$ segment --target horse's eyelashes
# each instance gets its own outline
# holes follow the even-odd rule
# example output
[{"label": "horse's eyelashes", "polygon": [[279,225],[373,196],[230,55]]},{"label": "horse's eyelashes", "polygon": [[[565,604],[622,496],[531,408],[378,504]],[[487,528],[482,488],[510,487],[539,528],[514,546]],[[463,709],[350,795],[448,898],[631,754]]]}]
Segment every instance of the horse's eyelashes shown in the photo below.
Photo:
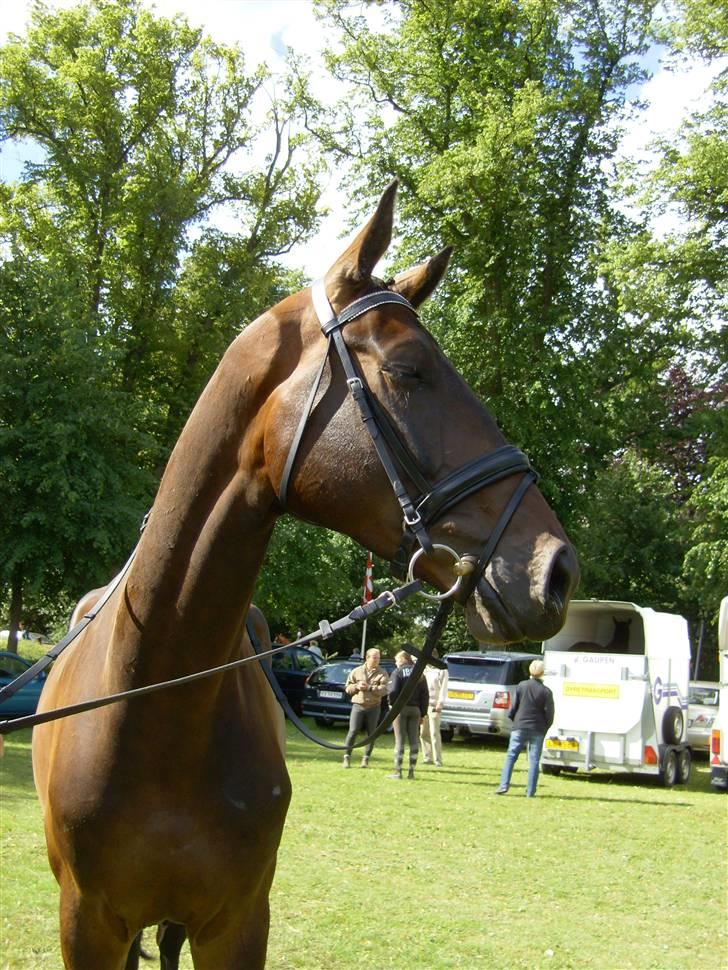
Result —
[{"label": "horse's eyelashes", "polygon": [[423,378],[416,366],[403,364],[386,364],[381,368],[391,379],[417,383],[422,382]]}]

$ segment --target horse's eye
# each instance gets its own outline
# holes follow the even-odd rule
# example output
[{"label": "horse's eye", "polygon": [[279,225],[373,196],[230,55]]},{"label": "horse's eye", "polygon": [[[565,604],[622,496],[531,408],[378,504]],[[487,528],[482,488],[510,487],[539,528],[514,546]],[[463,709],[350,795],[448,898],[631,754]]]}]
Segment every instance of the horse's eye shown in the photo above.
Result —
[{"label": "horse's eye", "polygon": [[382,370],[392,379],[396,381],[401,381],[414,383],[418,383],[422,381],[422,377],[416,366],[408,364],[393,363],[383,365]]}]

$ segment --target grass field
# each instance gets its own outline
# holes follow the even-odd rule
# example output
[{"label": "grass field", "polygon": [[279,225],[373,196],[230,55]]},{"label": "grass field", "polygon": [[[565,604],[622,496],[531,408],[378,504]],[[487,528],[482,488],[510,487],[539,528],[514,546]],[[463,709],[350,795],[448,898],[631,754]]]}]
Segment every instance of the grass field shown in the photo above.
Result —
[{"label": "grass field", "polygon": [[[376,747],[371,770],[342,770],[339,757],[296,736],[289,725],[289,765],[294,791],[271,898],[272,918],[268,965],[273,970],[341,970],[352,968],[411,970],[542,968],[720,970],[728,966],[726,821],[728,800],[710,790],[708,762],[698,762],[689,786],[666,790],[648,782],[602,776],[542,777],[538,798],[524,798],[525,762],[519,761],[509,795],[494,797],[505,750],[502,743],[457,740],[446,747],[444,768],[420,767],[415,782],[390,781],[392,739],[388,737]],[[46,862],[40,815],[32,784],[29,731],[8,739],[2,764],[0,935],[2,970],[54,970],[61,967],[57,937],[57,889]],[[327,732],[341,742],[343,728]],[[186,947],[182,967],[192,967]]]}]

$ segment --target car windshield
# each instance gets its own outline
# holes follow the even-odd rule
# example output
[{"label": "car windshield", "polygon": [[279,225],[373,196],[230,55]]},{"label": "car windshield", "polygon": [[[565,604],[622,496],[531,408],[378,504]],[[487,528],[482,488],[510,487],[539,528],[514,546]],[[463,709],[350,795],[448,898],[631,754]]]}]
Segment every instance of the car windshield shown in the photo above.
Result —
[{"label": "car windshield", "polygon": [[703,687],[691,686],[689,689],[689,703],[706,706],[718,706],[719,700],[719,691],[717,687]]},{"label": "car windshield", "polygon": [[502,685],[507,683],[508,664],[501,660],[473,657],[475,658],[447,658],[448,670],[450,682],[454,680]]},{"label": "car windshield", "polygon": [[27,670],[31,663],[22,658],[5,652],[0,658],[0,676],[7,678],[14,678],[19,676]]},{"label": "car windshield", "polygon": [[310,676],[309,683],[314,684],[323,684],[327,683],[331,684],[344,685],[350,671],[357,665],[350,662],[342,662],[327,664],[313,672]]}]

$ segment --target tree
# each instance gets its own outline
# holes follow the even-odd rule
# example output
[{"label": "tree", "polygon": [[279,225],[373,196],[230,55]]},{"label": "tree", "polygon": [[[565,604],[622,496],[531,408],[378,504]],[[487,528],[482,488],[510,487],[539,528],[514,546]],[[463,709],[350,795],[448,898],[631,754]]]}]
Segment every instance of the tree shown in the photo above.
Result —
[{"label": "tree", "polygon": [[[626,193],[643,209],[644,227],[638,236],[621,247],[611,246],[605,252],[605,275],[623,312],[641,325],[656,329],[678,328],[682,334],[672,365],[664,372],[662,403],[646,408],[644,431],[632,439],[646,458],[671,473],[674,499],[681,507],[683,607],[690,616],[708,618],[716,612],[727,583],[728,537],[725,528],[725,464],[728,436],[728,329],[725,324],[728,292],[728,242],[725,229],[725,204],[728,197],[728,81],[724,71],[713,80],[710,104],[684,122],[675,139],[655,143],[656,162],[646,170],[627,165],[624,175]],[[685,0],[677,5],[680,16],[674,16],[663,26],[662,35],[676,53],[696,52],[710,60],[724,51],[727,25],[724,8],[698,0]]]},{"label": "tree", "polygon": [[624,240],[631,226],[614,208],[605,163],[615,151],[627,88],[643,76],[636,59],[647,47],[654,3],[614,2],[573,5],[547,0],[531,4],[454,2],[442,0],[382,3],[386,29],[376,30],[343,0],[320,0],[321,15],[338,29],[342,49],[329,57],[333,73],[364,95],[338,126],[319,133],[329,148],[351,158],[353,182],[360,198],[395,175],[402,184],[402,237],[397,265],[411,262],[447,241],[456,245],[450,277],[428,317],[449,356],[495,413],[508,436],[526,448],[543,475],[545,489],[567,524],[577,513],[578,500],[591,476],[624,443],[626,426],[640,414],[636,398],[650,387],[672,354],[675,332],[635,327],[622,316],[602,278],[599,255],[605,240]]},{"label": "tree", "polygon": [[[42,160],[28,165],[20,182],[4,187],[0,201],[0,263],[3,289],[2,356],[18,375],[32,369],[32,386],[42,390],[42,408],[21,379],[5,393],[0,420],[4,484],[9,490],[1,528],[4,556],[0,569],[0,588],[75,587],[76,595],[108,575],[120,552],[133,546],[134,526],[151,502],[155,482],[188,411],[234,333],[280,295],[288,277],[275,260],[296,241],[306,238],[316,226],[319,162],[307,160],[297,103],[284,78],[275,97],[267,93],[267,70],[247,71],[241,50],[213,43],[181,18],[159,18],[137,0],[92,0],[59,12],[36,2],[27,36],[11,38],[0,52],[0,136],[3,140],[30,139],[43,150]],[[234,233],[216,228],[210,220],[223,205],[238,219]],[[94,534],[91,557],[85,539]],[[85,467],[86,486],[76,469]]]},{"label": "tree", "polygon": [[125,418],[130,404],[110,379],[111,362],[100,356],[71,311],[77,280],[63,276],[54,265],[53,253],[47,250],[42,258],[28,259],[20,253],[0,264],[0,367],[5,377],[0,387],[0,478],[4,503],[0,517],[0,577],[9,597],[10,649],[14,646],[14,634],[29,602],[62,596],[64,589],[80,591],[108,582],[108,569],[124,556],[123,540],[133,534],[140,507],[153,485],[149,472],[118,456],[140,453],[146,443]]},{"label": "tree", "polygon": [[585,515],[573,529],[572,538],[579,549],[584,595],[597,598],[631,601],[668,612],[682,612],[684,601],[681,579],[683,549],[680,519],[676,505],[671,474],[651,464],[634,451],[628,451],[596,477],[592,487],[592,500]]},{"label": "tree", "polygon": [[[339,124],[317,129],[321,140],[351,164],[351,180],[361,198],[394,175],[400,179],[404,199],[398,268],[449,242],[456,245],[452,271],[428,318],[449,355],[496,414],[508,437],[525,447],[543,476],[542,487],[574,537],[584,562],[582,590],[588,595],[623,595],[697,616],[701,608],[681,569],[689,534],[690,498],[725,432],[725,254],[726,111],[721,104],[689,122],[678,144],[664,145],[661,165],[641,187],[613,176],[610,165],[624,120],[640,106],[628,104],[632,85],[646,76],[638,63],[655,33],[711,56],[724,48],[724,16],[703,0],[682,0],[668,30],[656,18],[656,3],[603,0],[577,5],[548,0],[525,4],[399,0],[362,8],[340,0],[318,0],[320,15],[338,31],[339,48],[328,57],[333,73],[362,95],[342,108]],[[657,236],[652,223],[666,201],[684,220],[674,237]],[[316,105],[310,105],[310,125],[316,127]],[[624,201],[639,199],[628,215]]]}]

